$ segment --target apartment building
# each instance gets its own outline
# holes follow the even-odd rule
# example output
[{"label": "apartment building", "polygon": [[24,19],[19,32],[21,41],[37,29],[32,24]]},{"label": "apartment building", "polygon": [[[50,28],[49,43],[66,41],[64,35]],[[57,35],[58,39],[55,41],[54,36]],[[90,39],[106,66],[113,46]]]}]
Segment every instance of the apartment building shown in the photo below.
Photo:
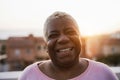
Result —
[{"label": "apartment building", "polygon": [[9,37],[9,38],[6,43],[8,45],[6,45],[7,61],[9,65],[9,70],[21,70],[23,69],[30,64],[36,61],[45,59],[49,59],[49,57],[46,50],[47,48],[47,46],[43,38],[41,37],[34,37],[31,33],[29,36],[25,37]]}]

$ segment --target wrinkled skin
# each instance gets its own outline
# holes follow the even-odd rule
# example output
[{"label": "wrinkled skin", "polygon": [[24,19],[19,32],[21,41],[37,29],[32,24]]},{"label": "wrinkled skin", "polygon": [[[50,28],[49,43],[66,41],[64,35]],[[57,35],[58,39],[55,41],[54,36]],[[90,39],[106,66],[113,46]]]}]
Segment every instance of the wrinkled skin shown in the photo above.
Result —
[{"label": "wrinkled skin", "polygon": [[47,26],[46,30],[47,36],[46,34],[48,48],[48,52],[53,63],[55,65],[59,67],[67,68],[72,66],[77,63],[79,63],[79,55],[81,51],[81,45],[79,33],[77,25],[72,20],[68,19],[55,19],[51,20],[51,21],[47,23],[46,28]]}]

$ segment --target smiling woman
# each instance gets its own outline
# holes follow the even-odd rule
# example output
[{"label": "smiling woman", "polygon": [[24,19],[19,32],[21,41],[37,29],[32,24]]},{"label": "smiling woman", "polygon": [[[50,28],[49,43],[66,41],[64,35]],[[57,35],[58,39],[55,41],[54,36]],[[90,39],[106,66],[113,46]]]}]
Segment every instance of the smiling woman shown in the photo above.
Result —
[{"label": "smiling woman", "polygon": [[102,63],[79,57],[79,56],[81,52],[82,45],[80,32],[79,32],[77,23],[76,22],[73,18],[73,17],[68,14],[64,12],[56,12],[47,18],[47,19],[44,26],[44,33],[48,48],[48,53],[50,57],[50,60],[44,61],[40,61],[36,63],[34,63],[30,65],[24,70],[19,79],[20,80],[69,80],[90,80],[118,80],[116,76],[110,69],[108,66]]}]

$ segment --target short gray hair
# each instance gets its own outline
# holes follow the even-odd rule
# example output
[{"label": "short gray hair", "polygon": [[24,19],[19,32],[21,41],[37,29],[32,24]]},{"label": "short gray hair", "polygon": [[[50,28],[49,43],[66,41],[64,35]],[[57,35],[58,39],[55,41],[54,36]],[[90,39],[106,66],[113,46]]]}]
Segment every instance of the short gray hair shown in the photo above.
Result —
[{"label": "short gray hair", "polygon": [[57,11],[55,12],[47,18],[44,24],[44,31],[43,29],[44,32],[44,36],[46,41],[47,31],[47,27],[48,23],[52,20],[61,18],[62,19],[67,19],[72,21],[74,21],[72,22],[76,24],[76,28],[77,28],[79,32],[78,26],[74,18],[70,15],[64,12]]}]

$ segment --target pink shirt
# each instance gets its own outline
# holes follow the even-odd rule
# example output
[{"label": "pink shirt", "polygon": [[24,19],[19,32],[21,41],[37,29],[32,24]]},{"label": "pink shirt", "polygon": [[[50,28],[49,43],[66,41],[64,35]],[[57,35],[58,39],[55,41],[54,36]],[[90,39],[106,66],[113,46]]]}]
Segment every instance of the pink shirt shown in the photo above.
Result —
[{"label": "pink shirt", "polygon": [[[89,66],[88,67],[82,74],[71,79],[67,79],[70,80],[118,80],[115,74],[110,70],[108,66],[102,63],[90,60],[88,60],[89,62]],[[38,67],[37,63],[35,63],[31,65],[26,68],[25,69],[21,75],[19,79],[20,80],[56,80],[49,77],[46,75],[41,71],[40,70]]]}]

